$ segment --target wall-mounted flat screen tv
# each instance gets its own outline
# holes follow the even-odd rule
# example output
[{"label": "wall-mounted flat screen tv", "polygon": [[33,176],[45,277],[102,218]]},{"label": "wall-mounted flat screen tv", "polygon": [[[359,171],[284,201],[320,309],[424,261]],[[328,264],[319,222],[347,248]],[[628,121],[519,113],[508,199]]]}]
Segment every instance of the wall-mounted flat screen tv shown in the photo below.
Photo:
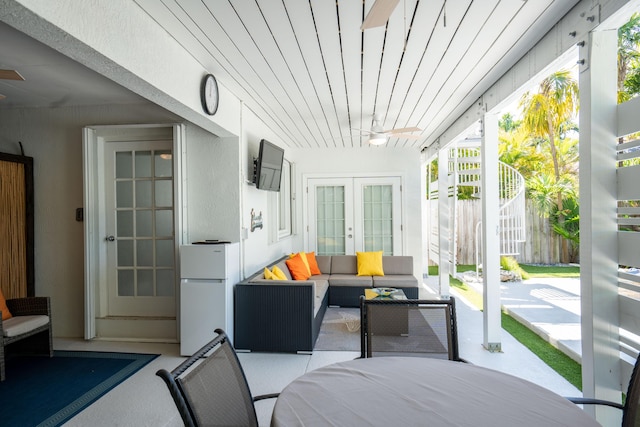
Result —
[{"label": "wall-mounted flat screen tv", "polygon": [[280,191],[280,187],[282,168],[284,156],[284,150],[264,139],[260,141],[259,155],[255,163],[255,172],[254,181],[258,189],[270,191]]}]

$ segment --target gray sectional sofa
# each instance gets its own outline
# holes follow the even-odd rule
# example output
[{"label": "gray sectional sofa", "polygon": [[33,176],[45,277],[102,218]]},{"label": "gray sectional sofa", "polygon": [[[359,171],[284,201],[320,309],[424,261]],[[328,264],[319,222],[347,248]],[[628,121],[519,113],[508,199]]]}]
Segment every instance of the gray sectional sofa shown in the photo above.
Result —
[{"label": "gray sectional sofa", "polygon": [[235,286],[234,305],[235,325],[234,347],[239,350],[274,352],[312,352],[314,347],[327,306],[359,307],[359,296],[364,294],[364,289],[378,287],[389,287],[402,288],[408,299],[418,299],[419,282],[413,275],[413,258],[409,256],[383,256],[383,264],[384,276],[357,276],[357,259],[355,255],[339,255],[335,256],[317,256],[316,260],[322,274],[313,276],[304,281],[292,280],[285,262],[288,257],[284,257],[268,266],[278,265],[289,280],[266,280],[261,270]]}]

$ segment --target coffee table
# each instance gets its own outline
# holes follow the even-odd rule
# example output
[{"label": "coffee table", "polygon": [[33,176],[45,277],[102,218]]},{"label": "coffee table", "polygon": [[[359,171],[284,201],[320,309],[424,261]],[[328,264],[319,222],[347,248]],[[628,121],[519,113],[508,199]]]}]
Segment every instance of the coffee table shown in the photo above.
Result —
[{"label": "coffee table", "polygon": [[380,294],[378,290],[382,288],[374,288],[370,289],[365,289],[364,295],[366,300],[373,300],[371,299],[381,300],[390,299],[403,300],[407,299],[406,295],[402,289],[392,288],[383,288],[386,289],[395,289],[392,293],[388,295],[384,295]]}]

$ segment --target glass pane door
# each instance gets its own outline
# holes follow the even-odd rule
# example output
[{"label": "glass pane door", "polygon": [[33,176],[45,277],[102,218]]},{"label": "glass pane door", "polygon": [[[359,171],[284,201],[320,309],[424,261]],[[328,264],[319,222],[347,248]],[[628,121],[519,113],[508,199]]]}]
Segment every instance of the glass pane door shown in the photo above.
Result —
[{"label": "glass pane door", "polygon": [[114,230],[107,238],[109,260],[114,260],[109,289],[109,303],[108,312],[110,316],[175,316],[175,255],[173,207],[173,167],[170,142],[163,144],[156,141],[118,146],[114,143],[107,155],[113,158],[113,174],[111,178],[114,206],[107,211],[114,213],[107,221],[107,230]]},{"label": "glass pane door", "polygon": [[309,243],[310,251],[315,251],[317,255],[341,255],[353,253],[352,184],[343,180],[328,179],[318,180],[312,179],[309,184],[310,197],[309,201],[310,215],[308,228],[310,238]]}]

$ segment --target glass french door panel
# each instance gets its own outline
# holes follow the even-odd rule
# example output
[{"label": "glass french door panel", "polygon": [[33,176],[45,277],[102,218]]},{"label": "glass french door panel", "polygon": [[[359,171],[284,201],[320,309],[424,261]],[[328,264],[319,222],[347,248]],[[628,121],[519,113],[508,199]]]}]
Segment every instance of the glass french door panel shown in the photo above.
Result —
[{"label": "glass french door panel", "polygon": [[345,189],[341,186],[316,186],[317,202],[317,210],[318,214],[316,227],[317,231],[317,251],[318,255],[337,255],[344,254],[345,246],[344,241],[345,237],[344,222],[344,195]]},{"label": "glass french door panel", "polygon": [[393,221],[392,210],[392,185],[366,185],[362,187],[362,194],[364,233],[364,251],[384,251],[384,255],[393,255],[393,236],[390,232]]},{"label": "glass french door panel", "polygon": [[310,179],[308,183],[309,187],[309,220],[308,224],[309,238],[309,250],[314,251],[319,255],[339,255],[353,252],[352,226],[348,219],[352,216],[351,207],[349,202],[352,198],[352,189],[350,185],[346,185],[342,179]]},{"label": "glass french door panel", "polygon": [[113,216],[107,220],[107,228],[115,234],[113,243],[109,243],[114,252],[116,274],[111,276],[113,281],[109,289],[109,315],[175,315],[175,249],[173,211],[173,169],[171,157],[171,142],[148,141],[150,142],[115,143],[111,152],[106,154],[113,160],[110,167],[107,159],[107,169],[113,171],[109,178],[113,184]]},{"label": "glass french door panel", "polygon": [[383,251],[384,255],[395,255],[402,254],[401,203],[401,177],[386,177],[354,178],[354,212],[356,228],[356,237],[355,242],[356,250],[367,251]]}]

